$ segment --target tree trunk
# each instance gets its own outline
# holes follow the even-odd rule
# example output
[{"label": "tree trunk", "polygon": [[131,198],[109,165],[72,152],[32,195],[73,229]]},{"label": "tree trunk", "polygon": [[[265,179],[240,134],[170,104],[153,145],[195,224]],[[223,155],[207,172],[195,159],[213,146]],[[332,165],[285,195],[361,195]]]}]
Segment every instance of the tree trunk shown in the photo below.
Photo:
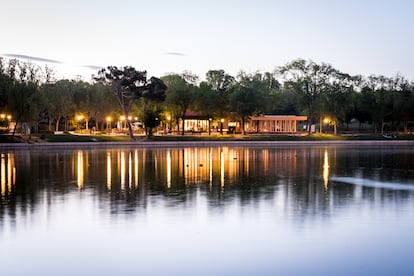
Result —
[{"label": "tree trunk", "polygon": [[56,121],[55,130],[57,133],[59,130],[59,125],[61,118],[61,116],[59,116]]},{"label": "tree trunk", "polygon": [[335,120],[334,123],[334,135],[337,135],[337,124]]},{"label": "tree trunk", "polygon": [[[125,117],[126,123],[128,127],[129,135],[131,139],[131,140],[135,140],[134,139],[132,128],[129,120],[128,119],[128,111],[124,109],[123,112]],[[122,124],[122,122],[120,123]],[[122,127],[122,125],[120,126]]]},{"label": "tree trunk", "polygon": [[245,132],[245,120],[246,119],[242,118],[242,135],[243,135],[247,134]]},{"label": "tree trunk", "polygon": [[48,131],[52,131],[52,125],[51,127],[52,123],[52,119],[49,115],[48,117]]},{"label": "tree trunk", "polygon": [[312,123],[313,123],[311,117],[308,119],[308,135],[311,135],[311,131]]},{"label": "tree trunk", "polygon": [[182,117],[182,136],[186,135],[185,134],[185,113]]},{"label": "tree trunk", "polygon": [[211,122],[209,118],[208,125],[208,133],[209,137],[211,133],[211,127],[210,126]]}]

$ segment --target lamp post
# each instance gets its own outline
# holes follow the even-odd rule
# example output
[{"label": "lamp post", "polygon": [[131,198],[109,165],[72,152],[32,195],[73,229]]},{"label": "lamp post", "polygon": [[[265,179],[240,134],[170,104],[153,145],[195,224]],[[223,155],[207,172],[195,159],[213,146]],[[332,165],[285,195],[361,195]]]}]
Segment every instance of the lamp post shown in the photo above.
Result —
[{"label": "lamp post", "polygon": [[111,123],[112,119],[109,115],[106,119],[107,125],[107,132],[109,132],[110,134],[111,130]]},{"label": "lamp post", "polygon": [[211,131],[211,124],[212,118],[209,118],[208,125],[208,134],[210,137]]},{"label": "lamp post", "polygon": [[120,127],[121,125],[121,129],[122,131],[124,127],[123,124],[124,119],[125,121],[125,116],[121,115],[123,116],[120,116],[120,120],[121,122]]},{"label": "lamp post", "polygon": [[76,118],[76,119],[78,123],[78,127],[80,131],[81,132],[82,132],[81,128],[80,123],[83,119],[85,117],[82,115],[78,115]]},{"label": "lamp post", "polygon": [[10,128],[10,124],[12,116],[11,115],[7,115],[7,127],[8,131]]},{"label": "lamp post", "polygon": [[168,126],[168,133],[171,133],[171,116],[167,116]]},{"label": "lamp post", "polygon": [[330,119],[327,117],[325,117],[323,123],[324,121],[324,124],[328,125],[330,123]]},{"label": "lamp post", "polygon": [[223,118],[219,121],[221,122],[220,127],[220,134],[223,135],[223,128],[224,118]]}]

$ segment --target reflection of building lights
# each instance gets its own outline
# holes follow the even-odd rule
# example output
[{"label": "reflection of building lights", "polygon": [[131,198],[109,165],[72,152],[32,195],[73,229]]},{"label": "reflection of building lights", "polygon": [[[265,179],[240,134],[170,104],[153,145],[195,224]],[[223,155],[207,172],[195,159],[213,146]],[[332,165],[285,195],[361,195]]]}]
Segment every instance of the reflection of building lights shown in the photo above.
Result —
[{"label": "reflection of building lights", "polygon": [[326,190],[328,188],[329,174],[329,166],[328,153],[326,149],[325,148],[324,156],[323,173],[324,186]]},{"label": "reflection of building lights", "polygon": [[12,187],[14,183],[12,183],[13,172],[12,163],[12,158],[10,152],[7,156],[7,170],[8,188],[8,192],[11,193],[12,191]]},{"label": "reflection of building lights", "polygon": [[212,154],[212,150],[210,147],[209,152],[209,177],[210,189],[212,188],[213,180],[213,161]]},{"label": "reflection of building lights", "polygon": [[171,152],[170,149],[167,153],[167,187],[170,188],[171,186],[171,161],[172,163],[171,156]]},{"label": "reflection of building lights", "polygon": [[78,151],[77,160],[77,179],[78,189],[82,189],[84,185],[84,170],[83,157],[83,153],[82,151]]},{"label": "reflection of building lights", "polygon": [[129,152],[128,167],[128,182],[129,188],[131,188],[132,182],[132,152]]},{"label": "reflection of building lights", "polygon": [[125,184],[126,170],[125,157],[125,153],[123,152],[121,152],[121,161],[120,159],[121,167],[121,177],[120,181],[121,185],[121,189],[124,190],[125,188]]},{"label": "reflection of building lights", "polygon": [[225,180],[224,173],[225,165],[224,158],[224,154],[223,150],[221,150],[220,157],[220,183],[223,190],[224,188],[224,178]]},{"label": "reflection of building lights", "polygon": [[111,163],[111,155],[108,151],[107,156],[107,187],[109,191],[111,190],[112,186],[112,180]]},{"label": "reflection of building lights", "polygon": [[1,154],[1,194],[3,197],[6,193],[6,164],[5,155],[3,154]]},{"label": "reflection of building lights", "polygon": [[135,174],[135,188],[137,188],[139,183],[138,178],[138,152],[139,151],[135,150],[134,157],[134,162],[135,168],[134,166]]}]

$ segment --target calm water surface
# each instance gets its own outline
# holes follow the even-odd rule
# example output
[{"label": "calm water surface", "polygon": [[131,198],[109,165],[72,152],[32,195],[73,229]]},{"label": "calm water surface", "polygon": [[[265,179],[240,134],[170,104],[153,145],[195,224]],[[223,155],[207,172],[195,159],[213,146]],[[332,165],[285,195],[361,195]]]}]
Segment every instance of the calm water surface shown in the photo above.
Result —
[{"label": "calm water surface", "polygon": [[414,148],[402,147],[312,147],[256,148],[219,147],[146,149],[140,148],[118,148],[1,150],[0,176],[1,181],[0,230],[0,272],[4,275],[414,275]]}]

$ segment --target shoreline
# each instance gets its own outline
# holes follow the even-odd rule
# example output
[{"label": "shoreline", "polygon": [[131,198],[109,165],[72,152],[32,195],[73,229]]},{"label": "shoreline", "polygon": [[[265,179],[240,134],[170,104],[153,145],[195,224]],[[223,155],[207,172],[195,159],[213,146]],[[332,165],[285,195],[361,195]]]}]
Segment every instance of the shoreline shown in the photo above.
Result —
[{"label": "shoreline", "polygon": [[344,141],[337,140],[333,141],[170,141],[164,141],[144,142],[140,141],[134,142],[64,142],[42,143],[0,143],[0,149],[12,149],[51,148],[65,147],[66,148],[74,148],[113,147],[149,147],[153,148],[180,147],[216,147],[220,146],[239,147],[281,147],[304,146],[414,146],[414,140],[370,140]]}]

